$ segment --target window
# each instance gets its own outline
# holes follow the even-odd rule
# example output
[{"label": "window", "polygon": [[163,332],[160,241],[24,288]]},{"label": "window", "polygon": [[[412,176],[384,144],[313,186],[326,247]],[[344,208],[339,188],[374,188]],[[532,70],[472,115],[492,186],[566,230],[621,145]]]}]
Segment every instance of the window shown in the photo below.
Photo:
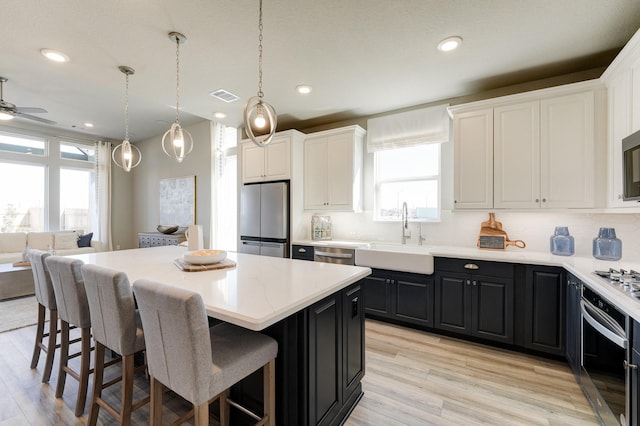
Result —
[{"label": "window", "polygon": [[95,204],[95,145],[89,141],[71,142],[28,131],[0,128],[0,182],[4,182],[0,187],[0,232],[63,230],[68,229],[77,229],[85,231],[98,231]]},{"label": "window", "polygon": [[44,219],[45,215],[45,167],[41,165],[34,165],[4,162],[0,161],[0,182],[4,182],[0,187],[0,232],[17,232],[44,231],[45,227]]},{"label": "window", "polygon": [[409,220],[436,221],[440,219],[440,144],[433,143],[401,148],[382,150],[374,152],[374,177],[375,181],[374,210],[374,219],[382,221],[395,221],[400,219],[403,201],[408,204]]}]

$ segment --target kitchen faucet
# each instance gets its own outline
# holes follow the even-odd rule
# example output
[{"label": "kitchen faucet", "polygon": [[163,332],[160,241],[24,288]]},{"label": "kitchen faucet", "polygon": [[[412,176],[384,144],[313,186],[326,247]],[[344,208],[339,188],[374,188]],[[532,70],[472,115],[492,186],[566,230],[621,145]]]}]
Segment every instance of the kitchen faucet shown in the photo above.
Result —
[{"label": "kitchen faucet", "polygon": [[406,202],[403,202],[402,207],[401,226],[402,224],[402,244],[406,244],[407,239],[411,239],[411,232],[408,225],[408,207]]}]

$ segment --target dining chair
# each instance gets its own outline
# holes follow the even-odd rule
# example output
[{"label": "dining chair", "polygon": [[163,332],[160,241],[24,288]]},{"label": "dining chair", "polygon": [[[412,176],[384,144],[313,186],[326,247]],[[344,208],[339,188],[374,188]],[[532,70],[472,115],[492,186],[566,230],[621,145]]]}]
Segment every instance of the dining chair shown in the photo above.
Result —
[{"label": "dining chair", "polygon": [[[83,414],[86,400],[89,376],[93,371],[90,367],[91,335],[91,322],[86,294],[81,272],[82,261],[66,257],[52,255],[45,259],[51,278],[57,303],[61,326],[60,363],[55,396],[61,398],[64,390],[67,374],[77,380],[79,384],[75,410],[75,414],[78,418]],[[71,326],[77,327],[81,332],[80,344],[81,348],[78,354],[69,356],[70,343],[69,338],[69,331]],[[80,355],[80,367],[78,372],[68,366],[69,359]]]},{"label": "dining chair", "polygon": [[[31,265],[34,280],[35,290],[35,294],[38,305],[38,315],[36,333],[32,358],[30,368],[33,369],[37,367],[41,351],[46,352],[45,364],[42,376],[42,382],[45,383],[49,382],[53,364],[58,332],[58,314],[55,295],[50,276],[45,263],[45,260],[51,253],[35,249],[27,249],[27,257]],[[48,333],[44,333],[45,327],[47,309],[49,312],[49,329]],[[43,341],[47,339],[46,345]]]},{"label": "dining chair", "polygon": [[203,300],[199,293],[140,278],[133,285],[144,329],[149,373],[151,377],[151,425],[162,425],[162,397],[165,386],[194,405],[194,409],[185,415],[179,422],[194,414],[196,426],[209,425],[209,403],[218,398],[220,405],[220,425],[229,425],[229,406],[240,407],[229,399],[229,387],[262,367],[264,392],[262,417],[242,407],[240,409],[262,425],[275,425],[275,363],[278,347],[276,340],[263,334],[225,323],[209,328]]},{"label": "dining chair", "polygon": [[[136,312],[135,302],[129,281],[125,273],[94,265],[84,264],[81,269],[87,296],[95,345],[94,360],[94,379],[88,424],[93,426],[97,424],[98,414],[101,407],[117,420],[120,425],[129,425],[132,411],[148,403],[150,399],[149,395],[134,403],[133,399],[135,366],[134,361],[135,355],[145,349],[144,336],[139,316]],[[105,348],[121,355],[122,365],[122,375],[115,379],[103,384],[105,364]],[[121,381],[121,398],[119,410],[109,404],[102,396],[102,390]],[[144,369],[146,365],[141,365],[137,369]]]}]

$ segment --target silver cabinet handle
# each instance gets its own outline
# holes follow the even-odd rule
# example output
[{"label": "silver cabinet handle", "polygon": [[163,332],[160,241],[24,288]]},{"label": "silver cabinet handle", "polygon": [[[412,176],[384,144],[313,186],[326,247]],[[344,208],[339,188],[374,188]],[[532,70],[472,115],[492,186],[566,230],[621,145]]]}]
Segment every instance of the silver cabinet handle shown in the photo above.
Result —
[{"label": "silver cabinet handle", "polygon": [[471,263],[467,263],[469,264],[465,264],[464,267],[466,269],[475,270],[479,269],[479,266],[477,264]]},{"label": "silver cabinet handle", "polygon": [[623,360],[624,368],[627,369],[637,369],[638,367],[638,365],[632,364],[627,361],[628,360]]},{"label": "silver cabinet handle", "polygon": [[315,254],[318,256],[330,257],[337,258],[342,258],[349,259],[353,257],[353,255],[349,253],[335,253],[320,251],[315,251]]},{"label": "silver cabinet handle", "polygon": [[298,251],[300,253],[306,253],[307,250],[304,248],[299,248]]}]

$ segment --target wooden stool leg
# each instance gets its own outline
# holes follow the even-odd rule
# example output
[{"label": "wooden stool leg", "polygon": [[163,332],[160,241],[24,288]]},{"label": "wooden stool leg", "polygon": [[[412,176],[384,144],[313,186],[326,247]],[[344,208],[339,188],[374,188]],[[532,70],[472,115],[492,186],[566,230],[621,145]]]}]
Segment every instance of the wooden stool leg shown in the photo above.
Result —
[{"label": "wooden stool leg", "polygon": [[134,354],[123,356],[122,363],[122,391],[121,402],[120,425],[127,426],[130,424],[132,410],[133,390],[133,378],[135,370],[134,359]]},{"label": "wooden stool leg", "polygon": [[150,411],[150,426],[162,426],[162,410],[163,388],[164,386],[157,380],[151,375],[151,388]]},{"label": "wooden stool leg", "polygon": [[264,392],[263,401],[263,407],[264,417],[268,417],[267,424],[271,426],[276,426],[275,417],[275,359],[270,361],[270,362],[263,366],[263,388]]},{"label": "wooden stool leg", "polygon": [[38,303],[38,313],[37,326],[35,340],[34,349],[31,362],[30,368],[33,369],[37,367],[38,362],[41,351],[44,332],[44,325],[46,317],[46,308],[42,305]]},{"label": "wooden stool leg", "polygon": [[230,422],[229,413],[229,405],[228,401],[229,393],[229,389],[227,389],[221,393],[219,397],[220,423],[221,426],[229,426]]},{"label": "wooden stool leg", "polygon": [[90,373],[90,363],[91,341],[91,327],[81,328],[81,361],[79,379],[79,385],[75,411],[76,418],[83,414],[86,401],[87,392]]},{"label": "wooden stool leg", "polygon": [[46,351],[47,355],[45,361],[45,369],[44,367],[42,382],[47,383],[49,382],[54,360],[54,356],[56,347],[56,343],[58,327],[58,319],[57,310],[51,310],[49,317],[49,334]]},{"label": "wooden stool leg", "polygon": [[68,364],[69,348],[69,324],[65,321],[61,321],[61,333],[60,356],[60,362],[59,367],[58,380],[55,394],[56,398],[61,398],[64,390],[66,379],[67,372],[66,368]]},{"label": "wooden stool leg", "polygon": [[100,398],[102,393],[103,378],[104,372],[104,359],[105,347],[98,342],[95,343],[94,364],[94,378],[93,389],[89,414],[89,419],[87,424],[90,426],[96,426],[99,412],[98,398]]},{"label": "wooden stool leg", "polygon": [[194,420],[195,426],[209,426],[209,405],[208,401],[204,403],[196,406],[194,406]]}]

